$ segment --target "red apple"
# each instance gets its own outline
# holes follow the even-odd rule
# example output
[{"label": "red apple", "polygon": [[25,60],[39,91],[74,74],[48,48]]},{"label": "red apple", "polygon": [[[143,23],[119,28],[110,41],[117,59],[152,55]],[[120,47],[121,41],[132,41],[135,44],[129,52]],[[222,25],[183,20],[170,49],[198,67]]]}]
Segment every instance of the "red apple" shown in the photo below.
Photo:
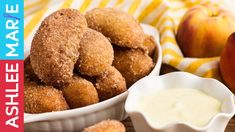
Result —
[{"label": "red apple", "polygon": [[198,5],[193,7],[187,11],[180,22],[176,38],[177,38],[178,43],[185,56],[190,57],[209,57],[220,56],[221,53],[227,40],[227,39],[231,33],[235,31],[235,16],[233,15],[229,12],[225,10],[219,8],[212,5]]},{"label": "red apple", "polygon": [[226,83],[231,90],[232,91],[235,93],[235,31],[234,33],[229,36],[231,37],[229,37],[226,45],[225,46],[223,51],[221,55],[220,64],[220,70],[223,78]]}]

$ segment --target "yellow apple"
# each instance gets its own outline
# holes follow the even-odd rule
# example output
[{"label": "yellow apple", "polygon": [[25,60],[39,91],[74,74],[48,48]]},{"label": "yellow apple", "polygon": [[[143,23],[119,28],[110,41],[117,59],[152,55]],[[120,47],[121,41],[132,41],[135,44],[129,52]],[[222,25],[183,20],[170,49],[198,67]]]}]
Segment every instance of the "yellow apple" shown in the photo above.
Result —
[{"label": "yellow apple", "polygon": [[235,93],[235,31],[229,38],[226,45],[225,46],[223,51],[221,55],[220,64],[220,70],[223,78],[225,82],[231,90],[232,91]]},{"label": "yellow apple", "polygon": [[179,45],[185,57],[209,57],[220,56],[221,53],[229,35],[233,32],[235,31],[235,16],[229,12],[225,10],[219,8],[212,5],[198,5],[191,8],[187,11],[181,20],[180,24],[179,25],[176,37]]}]

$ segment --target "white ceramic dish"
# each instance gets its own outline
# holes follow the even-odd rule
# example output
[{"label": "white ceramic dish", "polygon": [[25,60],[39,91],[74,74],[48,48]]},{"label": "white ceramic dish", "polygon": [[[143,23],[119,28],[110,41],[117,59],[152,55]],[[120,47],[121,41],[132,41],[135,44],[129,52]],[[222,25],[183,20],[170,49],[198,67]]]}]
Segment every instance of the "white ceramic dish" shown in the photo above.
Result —
[{"label": "white ceramic dish", "polygon": [[[25,113],[24,115],[25,131],[40,132],[44,131],[49,132],[80,131],[87,127],[92,125],[100,121],[107,119],[113,119],[122,120],[126,118],[127,116],[124,110],[124,105],[126,98],[128,94],[128,91],[105,101],[92,105],[86,107],[69,110],[56,112],[52,112],[39,114],[29,114]],[[157,48],[156,57],[157,62],[154,68],[150,74],[151,75],[159,75],[161,63],[162,61],[162,52],[161,47],[159,43],[159,35],[157,30],[153,27],[143,24],[141,25],[143,29],[146,34],[152,35],[155,39]],[[26,51],[25,52],[25,57],[29,55],[29,50],[28,50]]]},{"label": "white ceramic dish", "polygon": [[[140,80],[130,87],[128,96],[126,101],[125,108],[126,111],[131,118],[136,132],[223,132],[228,122],[232,118],[235,113],[234,96],[230,90],[224,85],[218,81],[214,79],[204,78],[199,77],[189,73],[183,72],[175,72],[167,74],[160,76],[148,76]],[[160,128],[153,125],[145,114],[146,113],[138,111],[135,106],[138,105],[138,101],[140,96],[147,93],[152,92],[156,92],[163,89],[168,89],[170,88],[192,88],[200,90],[217,99],[222,102],[221,112],[214,116],[210,121],[205,127],[197,127],[186,123],[182,123],[178,122],[168,124]]]}]

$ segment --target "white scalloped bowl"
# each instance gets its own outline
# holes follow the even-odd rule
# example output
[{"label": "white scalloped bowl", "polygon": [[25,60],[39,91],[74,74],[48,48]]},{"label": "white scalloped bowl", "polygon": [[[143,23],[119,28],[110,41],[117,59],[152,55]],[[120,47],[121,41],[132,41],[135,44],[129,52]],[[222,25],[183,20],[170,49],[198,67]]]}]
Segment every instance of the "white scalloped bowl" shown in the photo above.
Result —
[{"label": "white scalloped bowl", "polygon": [[[126,101],[125,108],[126,111],[131,118],[136,132],[224,132],[226,126],[229,121],[234,115],[235,113],[234,96],[230,90],[226,86],[220,82],[214,79],[206,78],[202,78],[189,73],[183,72],[174,72],[160,76],[148,76],[140,80],[130,87],[128,96]],[[154,126],[154,124],[147,118],[149,118],[143,111],[139,112],[138,107],[134,107],[139,104],[138,103],[139,98],[143,96],[144,94],[149,93],[156,92],[163,89],[168,89],[171,88],[191,88],[200,90],[217,99],[222,103],[221,112],[215,115],[209,122],[206,126],[202,127],[198,127],[185,123],[177,122],[171,123],[161,127]]]},{"label": "white scalloped bowl", "polygon": [[[84,107],[80,108],[62,111],[37,114],[29,114],[25,113],[24,115],[25,131],[40,132],[44,131],[49,132],[80,131],[89,126],[106,119],[111,119],[124,120],[127,116],[127,115],[124,109],[124,105],[126,98],[128,94],[128,91],[127,91],[123,93],[110,99],[103,101],[99,103]],[[159,41],[159,35],[157,30],[153,27],[148,25],[142,24],[141,25],[145,33],[153,36],[155,40],[157,48],[155,56],[155,60],[157,60],[156,64],[152,71],[149,75],[159,75],[161,65],[162,61],[162,52],[161,47]],[[25,57],[29,55],[29,51],[28,49],[25,53]]]}]

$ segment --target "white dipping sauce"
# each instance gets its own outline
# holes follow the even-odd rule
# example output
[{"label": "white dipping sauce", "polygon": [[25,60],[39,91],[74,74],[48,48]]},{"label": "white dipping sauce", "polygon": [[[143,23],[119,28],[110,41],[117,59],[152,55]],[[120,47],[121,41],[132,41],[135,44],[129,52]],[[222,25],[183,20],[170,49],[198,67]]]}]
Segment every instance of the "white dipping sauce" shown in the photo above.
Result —
[{"label": "white dipping sauce", "polygon": [[207,125],[211,118],[215,115],[221,111],[221,103],[216,99],[210,96],[205,93],[195,89],[189,88],[173,88],[171,89],[163,90],[148,94],[141,97],[137,106],[139,110],[145,114],[150,122],[151,122],[156,126],[162,126],[168,124],[168,123],[177,122],[187,123],[200,127]]}]

